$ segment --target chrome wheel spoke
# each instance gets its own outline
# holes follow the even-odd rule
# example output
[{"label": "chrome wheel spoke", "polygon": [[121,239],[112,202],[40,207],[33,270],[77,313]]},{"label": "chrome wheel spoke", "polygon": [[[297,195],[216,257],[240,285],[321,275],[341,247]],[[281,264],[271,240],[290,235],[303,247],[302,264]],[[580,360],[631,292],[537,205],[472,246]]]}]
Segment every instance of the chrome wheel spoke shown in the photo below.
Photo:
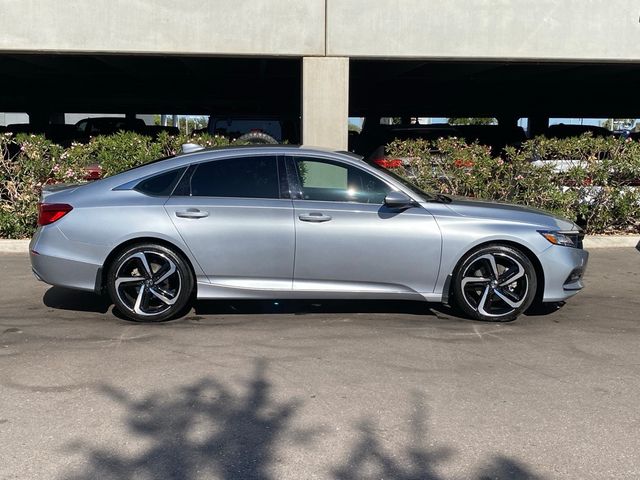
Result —
[{"label": "chrome wheel spoke", "polygon": [[491,278],[477,277],[466,277],[462,279],[461,284],[462,288],[469,284],[486,284],[491,282],[492,280]]},{"label": "chrome wheel spoke", "polygon": [[491,270],[490,272],[492,276],[492,279],[498,279],[500,275],[498,269],[495,257],[491,254],[487,254],[482,256],[477,259],[480,260],[485,260],[489,265]]},{"label": "chrome wheel spoke", "polygon": [[116,289],[117,288],[122,284],[125,283],[131,283],[142,282],[146,279],[143,277],[138,277],[132,276],[134,277],[125,277],[117,278],[115,282]]},{"label": "chrome wheel spoke", "polygon": [[499,285],[504,286],[512,283],[523,277],[525,275],[525,271],[523,267],[518,262],[517,267],[517,271],[514,272],[513,269],[509,269],[503,273],[499,280]]},{"label": "chrome wheel spoke", "polygon": [[138,252],[130,257],[130,259],[138,259],[142,265],[144,269],[144,273],[146,274],[149,279],[153,276],[153,273],[149,263],[144,252]]},{"label": "chrome wheel spoke", "polygon": [[154,285],[157,285],[161,283],[175,273],[177,269],[175,265],[172,261],[168,260],[168,271],[163,274],[158,279],[154,281]]},{"label": "chrome wheel spoke", "polygon": [[499,289],[494,289],[494,293],[503,301],[508,305],[514,309],[520,307],[524,301],[524,296],[522,299],[518,300],[516,298],[515,302],[512,298],[509,298],[510,294],[509,293],[508,295],[506,291],[502,291]]},{"label": "chrome wheel spoke", "polygon": [[487,285],[484,290],[481,298],[479,302],[478,301],[477,311],[482,314],[485,315],[489,315],[489,314],[485,309],[485,308],[487,301],[488,296],[489,298],[490,287],[491,286]]},{"label": "chrome wheel spoke", "polygon": [[152,294],[159,299],[164,303],[167,305],[172,305],[176,302],[178,297],[176,296],[172,298],[169,298],[165,292],[156,287],[151,287],[149,290],[151,294]]},{"label": "chrome wheel spoke", "polygon": [[138,293],[133,309],[135,313],[142,314],[144,315],[145,313],[141,308],[143,303],[143,299],[144,299],[146,289],[145,286],[141,286]]}]

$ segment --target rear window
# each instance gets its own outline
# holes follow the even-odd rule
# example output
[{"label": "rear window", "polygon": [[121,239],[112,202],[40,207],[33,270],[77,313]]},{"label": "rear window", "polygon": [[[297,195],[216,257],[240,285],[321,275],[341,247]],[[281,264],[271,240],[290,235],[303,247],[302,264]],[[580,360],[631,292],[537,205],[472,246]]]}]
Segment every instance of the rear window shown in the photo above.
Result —
[{"label": "rear window", "polygon": [[169,196],[178,182],[180,178],[186,169],[186,167],[162,173],[146,179],[136,185],[135,190],[139,191],[146,194],[156,196]]},{"label": "rear window", "polygon": [[277,166],[277,156],[257,156],[255,157],[235,157],[207,162],[197,165],[190,177],[184,179],[173,194],[177,196],[189,195],[194,196],[218,197],[257,198],[271,198],[276,199],[280,198],[280,187]]}]

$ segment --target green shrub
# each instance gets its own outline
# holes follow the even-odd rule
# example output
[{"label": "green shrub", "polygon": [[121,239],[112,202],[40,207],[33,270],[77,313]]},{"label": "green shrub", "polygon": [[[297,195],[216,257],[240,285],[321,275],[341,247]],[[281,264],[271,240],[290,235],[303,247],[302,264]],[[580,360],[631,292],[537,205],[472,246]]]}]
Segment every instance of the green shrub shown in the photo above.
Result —
[{"label": "green shrub", "polygon": [[74,144],[65,149],[47,140],[42,136],[20,134],[14,137],[10,134],[0,135],[0,238],[23,238],[31,236],[35,230],[37,218],[37,204],[43,187],[48,184],[82,182],[86,174],[85,167],[95,164],[101,165],[103,176],[109,176],[159,158],[176,154],[184,143],[192,142],[208,147],[229,145],[228,140],[223,137],[204,134],[193,137],[185,135],[169,136],[164,132],[156,139],[129,132],[120,132],[110,136],[99,136],[93,139],[87,144]]},{"label": "green shrub", "polygon": [[[527,142],[519,149],[509,148],[503,157],[493,156],[487,147],[453,138],[429,142],[423,140],[395,141],[388,146],[389,155],[411,158],[410,167],[399,171],[424,189],[443,193],[516,203],[547,210],[579,222],[589,233],[626,232],[640,232],[640,189],[632,185],[640,176],[640,143],[612,138],[596,138],[587,135],[574,139],[558,140],[537,138]],[[65,149],[39,136],[3,134],[0,138],[0,238],[24,238],[32,235],[36,224],[38,199],[44,185],[54,183],[72,183],[83,180],[86,165],[98,164],[102,167],[105,177],[162,157],[176,154],[184,143],[196,143],[208,147],[229,145],[227,138],[203,134],[195,137],[185,135],[171,136],[163,133],[155,139],[129,132],[122,132],[111,136],[96,137],[87,144],[74,144]],[[553,162],[560,160],[569,167],[561,171],[555,170]],[[552,161],[538,167],[531,161],[540,159]]]},{"label": "green shrub", "polygon": [[[421,140],[396,140],[386,148],[390,156],[410,158],[410,167],[398,169],[423,189],[442,193],[515,203],[543,209],[578,222],[588,233],[629,232],[640,232],[640,188],[630,186],[640,178],[640,143],[612,138],[595,138],[587,134],[582,137],[562,140],[538,138],[526,142],[519,148],[508,148],[503,157],[492,156],[489,148],[476,144],[468,144],[457,138],[442,139],[432,142]],[[557,170],[558,161],[562,161],[563,169]],[[547,160],[535,165],[534,160]]]},{"label": "green shrub", "polygon": [[55,183],[73,183],[81,180],[85,174],[83,168],[61,147],[52,143],[40,136],[22,134],[14,138],[6,134],[0,137],[0,238],[24,238],[33,234],[37,217],[37,204],[43,185]]}]

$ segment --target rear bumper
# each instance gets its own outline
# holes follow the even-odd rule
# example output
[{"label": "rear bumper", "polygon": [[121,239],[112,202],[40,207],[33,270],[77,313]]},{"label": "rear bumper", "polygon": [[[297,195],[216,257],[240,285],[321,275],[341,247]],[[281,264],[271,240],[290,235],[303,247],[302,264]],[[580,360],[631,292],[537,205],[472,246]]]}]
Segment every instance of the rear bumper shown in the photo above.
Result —
[{"label": "rear bumper", "polygon": [[[37,279],[46,283],[53,285],[88,291],[95,291],[97,287],[99,274],[101,265],[87,261],[82,256],[82,247],[74,248],[74,243],[67,239],[55,228],[48,229],[44,234],[40,227],[29,244],[29,251],[32,270]],[[78,253],[76,258],[71,256]]]},{"label": "rear bumper", "polygon": [[566,300],[576,294],[584,287],[583,278],[588,262],[589,253],[585,250],[560,246],[552,246],[539,256],[545,275],[545,286],[542,302],[558,302]]}]

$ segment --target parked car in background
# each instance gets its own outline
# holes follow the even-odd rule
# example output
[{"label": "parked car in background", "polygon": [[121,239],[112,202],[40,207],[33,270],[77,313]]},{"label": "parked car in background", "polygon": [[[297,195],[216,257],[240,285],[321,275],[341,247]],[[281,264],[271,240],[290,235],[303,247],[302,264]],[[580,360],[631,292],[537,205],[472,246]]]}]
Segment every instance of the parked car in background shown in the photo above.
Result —
[{"label": "parked car in background", "polygon": [[52,124],[44,126],[33,125],[28,123],[21,124],[11,124],[6,127],[6,131],[15,134],[26,134],[43,135],[49,140],[64,147],[68,147],[74,142],[85,143],[89,138],[77,131],[74,125],[62,124]]},{"label": "parked car in background", "polygon": [[91,117],[78,121],[75,125],[77,131],[87,136],[94,137],[100,135],[111,135],[120,131],[130,131],[139,133],[143,133],[146,127],[145,122],[139,118],[131,119],[123,117]]},{"label": "parked car in background", "polygon": [[498,125],[451,125],[447,123],[427,124],[410,123],[406,124],[380,124],[380,117],[368,117],[364,123],[361,133],[353,138],[352,145],[352,151],[365,157],[378,159],[381,166],[394,166],[399,159],[389,159],[385,147],[394,140],[408,140],[421,139],[432,141],[442,138],[458,137],[463,139],[468,143],[476,142],[490,147],[494,155],[500,155],[506,146],[520,146],[527,138],[524,128]]},{"label": "parked car in background", "polygon": [[578,137],[586,133],[590,133],[595,137],[609,137],[614,136],[612,132],[606,128],[592,125],[573,125],[560,123],[560,124],[551,125],[545,131],[544,136],[548,138],[563,139],[574,137]]},{"label": "parked car in background", "polygon": [[286,146],[256,146],[203,150],[192,146],[189,153],[151,163],[93,183],[44,191],[39,208],[38,228],[29,246],[34,275],[50,284],[108,294],[120,313],[136,321],[164,321],[183,314],[193,298],[208,299],[243,298],[309,298],[400,299],[455,303],[464,314],[478,320],[504,321],[513,320],[534,302],[560,302],[579,292],[589,253],[582,249],[582,232],[574,223],[531,208],[429,194],[374,163],[348,153]]},{"label": "parked car in background", "polygon": [[281,143],[300,144],[299,118],[289,117],[265,116],[218,116],[210,115],[207,127],[203,129],[195,130],[193,134],[202,133],[224,136],[230,139],[251,144],[276,144]]}]

